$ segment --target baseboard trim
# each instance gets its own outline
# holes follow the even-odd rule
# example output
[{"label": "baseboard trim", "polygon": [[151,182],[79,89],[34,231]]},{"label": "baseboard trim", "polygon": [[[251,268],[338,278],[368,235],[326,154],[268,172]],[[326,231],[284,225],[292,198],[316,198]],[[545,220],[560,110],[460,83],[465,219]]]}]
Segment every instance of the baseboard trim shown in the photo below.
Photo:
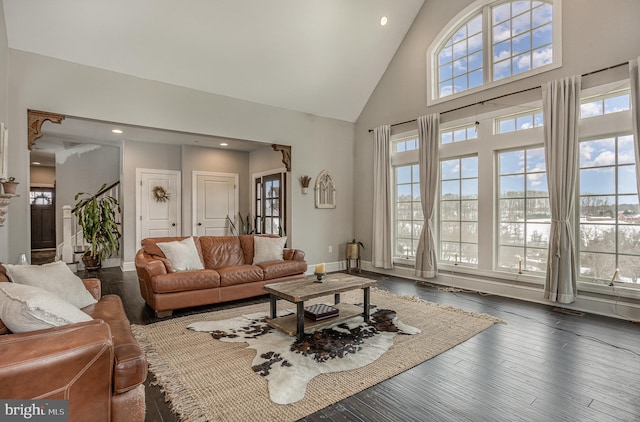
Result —
[{"label": "baseboard trim", "polygon": [[123,272],[134,271],[136,270],[135,265],[135,263],[131,261],[127,262],[122,262],[122,265],[121,263],[120,267]]},{"label": "baseboard trim", "polygon": [[602,296],[588,292],[578,292],[578,298],[573,304],[561,304],[544,299],[544,292],[542,287],[513,281],[482,279],[466,274],[447,272],[440,272],[436,278],[426,279],[415,276],[414,269],[409,267],[395,267],[391,269],[374,268],[369,261],[363,261],[362,266],[364,270],[371,272],[410,279],[421,282],[466,290],[474,291],[547,305],[560,308],[617,318],[640,323],[640,301],[627,298]]}]

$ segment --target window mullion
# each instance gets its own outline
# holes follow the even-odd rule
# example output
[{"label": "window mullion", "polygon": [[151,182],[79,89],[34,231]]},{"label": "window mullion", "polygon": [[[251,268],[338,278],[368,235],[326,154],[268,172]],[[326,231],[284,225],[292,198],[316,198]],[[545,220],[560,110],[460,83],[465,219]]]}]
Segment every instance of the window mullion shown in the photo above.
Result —
[{"label": "window mullion", "polygon": [[490,6],[488,5],[483,7],[483,56],[483,66],[484,70],[483,75],[483,81],[485,85],[493,81],[493,70],[492,63],[493,59],[492,36],[492,30],[490,11]]}]

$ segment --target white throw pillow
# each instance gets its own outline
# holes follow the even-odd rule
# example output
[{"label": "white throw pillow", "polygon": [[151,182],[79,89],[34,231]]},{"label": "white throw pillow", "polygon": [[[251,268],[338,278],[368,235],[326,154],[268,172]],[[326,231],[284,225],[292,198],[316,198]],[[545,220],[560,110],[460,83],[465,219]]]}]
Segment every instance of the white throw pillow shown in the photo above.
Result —
[{"label": "white throw pillow", "polygon": [[17,265],[5,264],[9,279],[15,283],[37,287],[45,290],[54,294],[77,307],[80,308],[96,303],[95,299],[89,292],[80,278],[73,273],[66,263],[58,260],[57,262],[40,265]]},{"label": "white throw pillow", "polygon": [[181,241],[163,242],[157,243],[157,246],[161,249],[173,268],[175,272],[182,271],[204,269],[204,267],[197,250],[193,237],[188,237]]},{"label": "white throw pillow", "polygon": [[287,238],[288,237],[280,237],[276,238],[256,236],[254,238],[254,253],[253,264],[276,261],[280,261],[284,260],[283,255],[283,251]]},{"label": "white throw pillow", "polygon": [[0,282],[0,320],[14,333],[28,332],[92,320],[91,317],[74,306],[48,291],[32,286],[7,282]]}]

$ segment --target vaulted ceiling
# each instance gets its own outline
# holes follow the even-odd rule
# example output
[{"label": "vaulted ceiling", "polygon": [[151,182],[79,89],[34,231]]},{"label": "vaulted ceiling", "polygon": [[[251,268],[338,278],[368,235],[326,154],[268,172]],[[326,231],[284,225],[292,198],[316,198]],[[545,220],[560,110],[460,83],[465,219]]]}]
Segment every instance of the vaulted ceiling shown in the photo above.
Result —
[{"label": "vaulted ceiling", "polygon": [[[3,0],[9,47],[112,71],[286,109],[353,122],[357,119],[425,0],[67,0]],[[387,26],[379,25],[382,15],[388,18]]]}]

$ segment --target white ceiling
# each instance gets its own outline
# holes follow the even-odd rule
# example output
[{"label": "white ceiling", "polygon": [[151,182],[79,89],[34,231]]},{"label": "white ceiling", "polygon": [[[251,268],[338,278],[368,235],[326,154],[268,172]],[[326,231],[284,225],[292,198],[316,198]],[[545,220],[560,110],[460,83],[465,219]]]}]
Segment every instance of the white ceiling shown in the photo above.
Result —
[{"label": "white ceiling", "polygon": [[[282,108],[353,122],[357,119],[425,0],[70,0],[3,0],[9,47],[108,70]],[[387,16],[389,23],[383,27],[379,23],[381,16]]]}]

